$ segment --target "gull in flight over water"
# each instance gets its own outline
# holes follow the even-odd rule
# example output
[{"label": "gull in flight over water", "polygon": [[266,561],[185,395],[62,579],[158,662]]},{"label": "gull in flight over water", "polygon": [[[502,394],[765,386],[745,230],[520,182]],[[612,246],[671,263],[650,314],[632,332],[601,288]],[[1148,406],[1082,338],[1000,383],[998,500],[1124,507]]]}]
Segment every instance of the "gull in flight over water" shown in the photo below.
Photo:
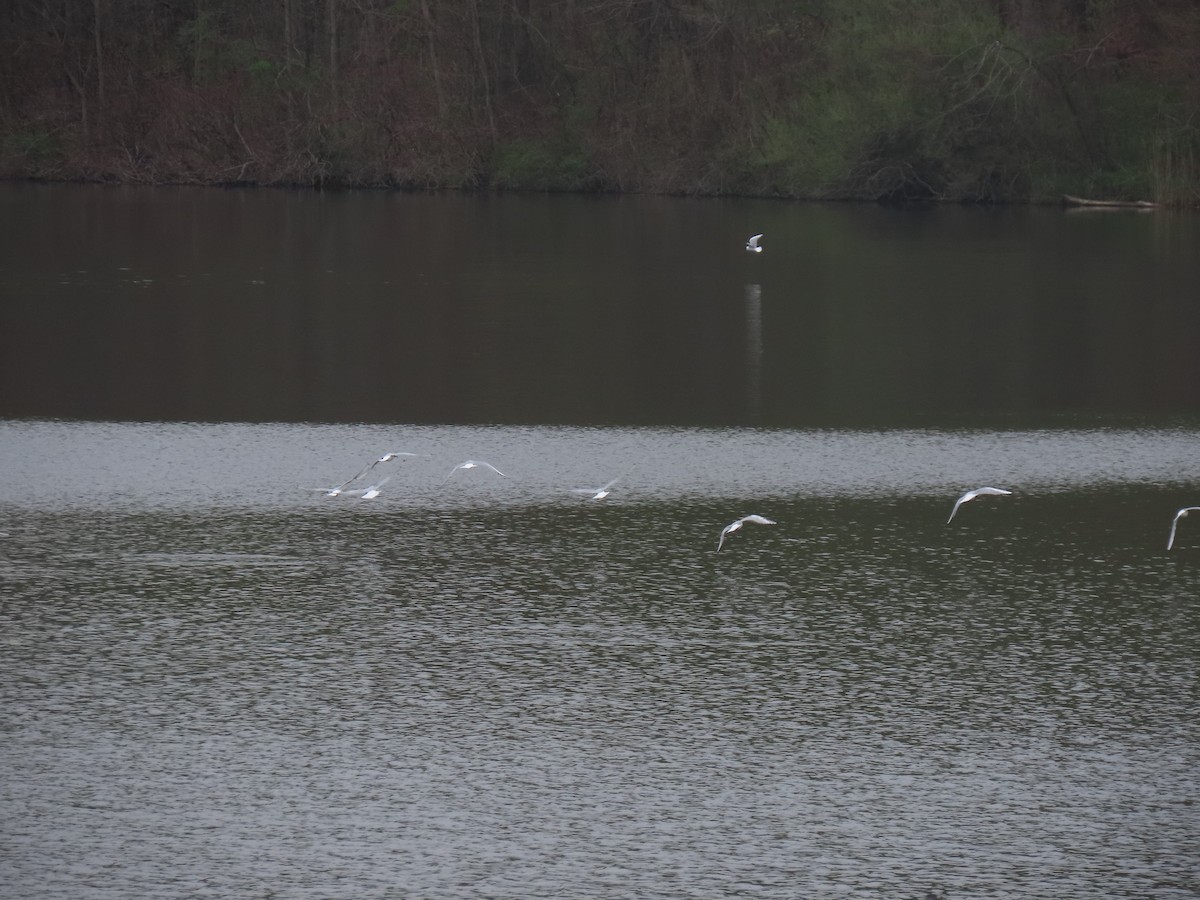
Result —
[{"label": "gull in flight over water", "polygon": [[1175,539],[1177,524],[1182,518],[1186,518],[1189,512],[1200,512],[1200,507],[1185,507],[1177,511],[1172,522],[1167,547],[1167,551],[1171,550]]},{"label": "gull in flight over water", "polygon": [[948,525],[952,521],[960,506],[981,496],[994,496],[1011,495],[1012,491],[990,487],[981,487],[966,492],[959,497],[955,503],[947,523]]},{"label": "gull in flight over water", "polygon": [[351,482],[344,482],[343,484],[327,488],[309,488],[308,490],[320,492],[326,497],[333,498],[340,496],[343,492],[344,486]]},{"label": "gull in flight over water", "polygon": [[580,488],[572,489],[574,493],[587,494],[592,495],[587,499],[594,500],[601,500],[607,497],[611,493],[610,488],[621,479],[619,477],[613,479],[601,487],[597,488]]},{"label": "gull in flight over water", "polygon": [[368,488],[343,491],[343,493],[352,496],[359,496],[361,500],[370,500],[379,496],[382,488],[392,477],[388,476],[378,482],[367,487]]},{"label": "gull in flight over water", "polygon": [[397,451],[387,453],[367,465],[359,472],[347,481],[343,483],[342,487],[362,477],[376,466],[402,456],[409,457],[414,457],[420,455],[415,453]]},{"label": "gull in flight over water", "polygon": [[758,242],[765,236],[761,233],[760,233],[750,237],[747,242],[745,248],[748,252],[759,253],[763,252],[763,248]]},{"label": "gull in flight over water", "polygon": [[717,552],[720,552],[727,536],[741,529],[745,523],[750,523],[764,525],[773,525],[778,524],[774,521],[757,514],[752,514],[734,521],[723,529],[720,535]]},{"label": "gull in flight over water", "polygon": [[460,470],[464,470],[479,467],[483,467],[489,469],[502,477],[507,477],[494,466],[484,461],[471,460],[467,460],[454,467],[443,482],[443,484],[449,481],[452,476]]},{"label": "gull in flight over water", "polygon": [[339,496],[343,493],[358,493],[345,491],[346,486],[361,478],[378,465],[399,457],[414,457],[421,454],[399,451],[387,453],[371,462],[353,476],[340,484],[328,489],[323,488],[315,489],[323,492],[325,496],[331,498]]}]

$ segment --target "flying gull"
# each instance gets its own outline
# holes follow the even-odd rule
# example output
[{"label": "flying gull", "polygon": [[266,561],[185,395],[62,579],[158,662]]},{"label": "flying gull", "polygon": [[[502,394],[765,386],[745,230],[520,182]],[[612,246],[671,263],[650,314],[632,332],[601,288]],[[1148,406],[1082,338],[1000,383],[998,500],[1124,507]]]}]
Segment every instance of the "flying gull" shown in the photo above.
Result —
[{"label": "flying gull", "polygon": [[477,467],[484,467],[494,472],[502,477],[507,477],[494,466],[484,461],[471,460],[467,460],[454,467],[443,482],[445,485],[456,472]]},{"label": "flying gull", "polygon": [[402,456],[414,457],[420,455],[415,453],[398,451],[387,453],[370,463],[354,476],[342,485],[348,484],[362,477],[368,472],[376,466]]},{"label": "flying gull", "polygon": [[1177,525],[1180,519],[1187,517],[1188,513],[1200,511],[1200,507],[1186,507],[1180,509],[1175,515],[1172,522],[1167,547],[1167,551],[1171,550],[1175,538]]},{"label": "flying gull", "polygon": [[994,496],[1011,495],[1012,491],[990,487],[981,487],[966,492],[959,497],[955,503],[947,523],[948,525],[952,521],[960,506],[981,496]]},{"label": "flying gull", "polygon": [[367,487],[368,488],[343,491],[343,493],[352,496],[359,496],[361,500],[370,500],[379,496],[382,488],[392,477],[388,476],[378,482]]},{"label": "flying gull", "polygon": [[747,241],[745,249],[749,252],[758,253],[763,252],[763,248],[759,243],[760,239],[764,236],[761,232],[752,236]]},{"label": "flying gull", "polygon": [[587,499],[594,500],[601,500],[607,497],[611,493],[610,489],[616,482],[620,480],[619,477],[613,479],[601,487],[597,488],[580,488],[572,489],[574,493],[587,494],[592,495]]},{"label": "flying gull", "polygon": [[720,552],[727,536],[741,529],[745,523],[750,523],[764,525],[773,525],[777,524],[776,522],[757,514],[752,514],[734,521],[723,529],[720,535],[717,552]]},{"label": "flying gull", "polygon": [[324,488],[314,489],[323,492],[325,496],[331,498],[339,496],[343,493],[351,493],[345,491],[346,486],[360,479],[376,466],[402,456],[413,457],[420,455],[415,453],[399,451],[387,453],[371,462],[349,479],[331,488]]}]

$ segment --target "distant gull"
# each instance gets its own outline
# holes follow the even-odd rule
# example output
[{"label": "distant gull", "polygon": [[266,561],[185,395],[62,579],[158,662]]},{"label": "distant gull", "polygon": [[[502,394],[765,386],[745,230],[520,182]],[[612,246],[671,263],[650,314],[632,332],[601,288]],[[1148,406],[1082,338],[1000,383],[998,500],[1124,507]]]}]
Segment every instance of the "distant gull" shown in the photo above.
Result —
[{"label": "distant gull", "polygon": [[368,486],[367,488],[344,491],[342,492],[351,496],[359,496],[361,500],[370,500],[379,496],[382,488],[391,478],[391,476],[387,476],[375,484]]},{"label": "distant gull", "polygon": [[343,492],[343,487],[351,482],[344,482],[343,484],[327,488],[309,488],[308,490],[316,491],[322,493],[325,497],[332,498],[340,496]]},{"label": "distant gull", "polygon": [[757,514],[752,514],[734,521],[723,529],[720,535],[717,552],[720,552],[727,536],[741,529],[744,524],[749,523],[764,525],[774,525],[778,523]]},{"label": "distant gull", "polygon": [[398,457],[405,456],[414,457],[420,455],[415,453],[399,451],[387,453],[370,463],[359,472],[342,485],[348,484],[362,477],[377,465],[387,462]]},{"label": "distant gull", "polygon": [[347,480],[331,488],[313,489],[322,491],[326,497],[334,498],[344,493],[358,493],[345,491],[346,486],[360,479],[376,466],[402,456],[413,457],[420,455],[415,453],[401,451],[389,452],[367,464],[363,469]]},{"label": "distant gull", "polygon": [[580,488],[572,489],[574,493],[587,494],[592,495],[587,499],[594,500],[600,500],[605,498],[611,493],[610,488],[621,479],[619,477],[613,479],[601,487],[597,488]]},{"label": "distant gull", "polygon": [[1200,511],[1200,507],[1186,507],[1180,509],[1175,515],[1172,522],[1167,547],[1167,551],[1171,550],[1175,539],[1177,525],[1180,519],[1187,517],[1188,513]]},{"label": "distant gull", "polygon": [[763,247],[759,245],[759,241],[764,235],[761,233],[751,236],[747,241],[745,249],[750,252],[759,253],[763,252]]},{"label": "distant gull", "polygon": [[507,477],[494,466],[484,461],[471,460],[467,460],[454,467],[444,481],[443,484],[449,481],[452,476],[460,470],[471,469],[477,467],[484,467],[494,472],[502,477]]},{"label": "distant gull", "polygon": [[947,523],[948,525],[952,521],[960,506],[981,496],[992,496],[1011,495],[1012,491],[990,487],[982,487],[968,491],[960,496],[955,503]]}]

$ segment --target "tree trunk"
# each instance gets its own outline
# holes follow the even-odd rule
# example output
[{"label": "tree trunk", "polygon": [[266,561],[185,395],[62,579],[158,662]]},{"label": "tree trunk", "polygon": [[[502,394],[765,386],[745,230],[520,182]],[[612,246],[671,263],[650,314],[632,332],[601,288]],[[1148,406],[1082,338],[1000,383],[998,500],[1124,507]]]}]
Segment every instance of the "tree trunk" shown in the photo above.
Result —
[{"label": "tree trunk", "polygon": [[289,72],[292,64],[293,42],[292,0],[282,0],[283,6],[283,31],[284,53],[284,70]]},{"label": "tree trunk", "polygon": [[437,52],[437,45],[435,29],[428,0],[421,0],[421,10],[426,29],[428,41],[431,67],[433,75],[438,111],[439,121],[444,121],[446,117],[446,104]]},{"label": "tree trunk", "polygon": [[484,105],[488,121],[489,133],[494,145],[497,134],[494,112],[489,64],[483,46],[479,9],[479,0],[473,0],[471,7],[472,12],[474,44],[484,93]]},{"label": "tree trunk", "polygon": [[329,44],[329,68],[333,115],[337,117],[339,104],[338,63],[338,33],[337,0],[328,0],[327,8],[328,16]]},{"label": "tree trunk", "polygon": [[105,105],[105,75],[101,31],[102,14],[101,7],[101,0],[94,0],[94,18],[93,27],[97,73],[97,92],[96,105],[98,113],[96,125],[98,133],[103,131],[103,121]]}]

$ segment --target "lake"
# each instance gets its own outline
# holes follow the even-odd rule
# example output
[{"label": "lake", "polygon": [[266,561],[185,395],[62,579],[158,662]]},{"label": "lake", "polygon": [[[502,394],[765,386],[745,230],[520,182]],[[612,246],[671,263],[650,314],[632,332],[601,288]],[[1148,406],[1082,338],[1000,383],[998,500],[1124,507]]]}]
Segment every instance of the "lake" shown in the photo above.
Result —
[{"label": "lake", "polygon": [[[353,193],[5,185],[0,241],[0,415],[110,420],[263,421],[804,427],[976,426],[988,428],[1071,423],[1062,417],[1196,418],[1200,405],[1200,220],[1170,213],[1068,213],[1055,209],[892,208],[699,199]],[[764,231],[764,253],[745,253],[744,240]]]},{"label": "lake", "polygon": [[[0,799],[0,897],[355,897],[1186,898],[1200,897],[1200,693],[1200,514],[1178,520],[1175,547],[1165,547],[1176,510],[1200,503],[1200,233],[1189,216],[1029,209],[912,209],[676,198],[418,195],[0,184]],[[744,526],[716,552],[722,528],[753,512],[777,524]],[[947,523],[957,496],[983,484],[1013,491],[964,503]],[[617,479],[604,500],[579,492]],[[761,230],[764,254],[742,249]]]}]

